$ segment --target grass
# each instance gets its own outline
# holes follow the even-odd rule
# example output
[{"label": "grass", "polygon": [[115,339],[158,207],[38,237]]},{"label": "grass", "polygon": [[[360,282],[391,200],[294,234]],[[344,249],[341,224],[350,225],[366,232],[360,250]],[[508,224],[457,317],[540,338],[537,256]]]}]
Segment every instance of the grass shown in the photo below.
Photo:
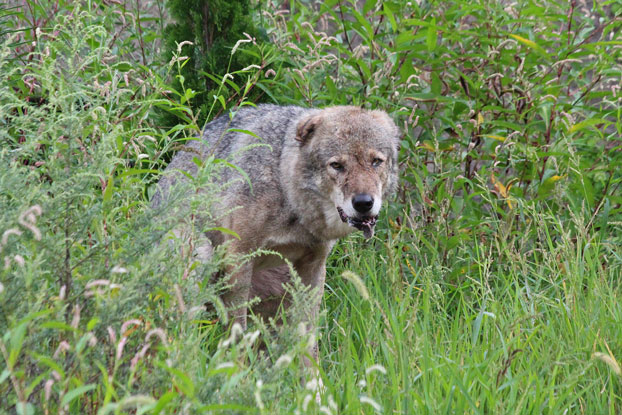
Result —
[{"label": "grass", "polygon": [[[164,12],[160,1],[117,8],[97,1],[70,3],[29,0],[20,7],[0,7],[0,160],[0,363],[0,414],[78,413],[91,414],[245,413],[256,414],[617,414],[622,412],[622,288],[620,106],[620,7],[615,3],[517,2],[513,7],[487,2],[290,2],[289,14],[267,2],[256,20],[272,40],[262,45],[240,44],[236,51],[257,59],[257,66],[229,74],[210,74],[210,81],[221,83],[208,117],[254,95],[281,104],[311,105],[354,104],[387,109],[403,130],[400,185],[397,196],[384,208],[375,238],[367,241],[358,233],[338,242],[330,258],[318,332],[322,389],[301,366],[310,339],[299,331],[304,312],[287,313],[284,326],[255,320],[244,334],[224,328],[217,287],[208,281],[223,259],[218,251],[211,263],[196,262],[191,254],[193,241],[167,237],[174,223],[190,217],[175,204],[188,202],[194,212],[207,209],[215,200],[207,194],[155,210],[148,205],[155,181],[174,150],[200,133],[194,92],[186,87],[181,72],[188,62],[180,45],[175,56],[159,57],[163,26],[153,17]],[[223,163],[206,162],[191,185],[208,189]],[[294,308],[304,310],[310,296],[301,286],[292,289]],[[169,113],[180,123],[166,126]],[[205,312],[211,302],[220,314]]]},{"label": "grass", "polygon": [[[620,377],[618,369],[598,358],[596,353],[613,354],[620,350],[619,325],[622,311],[616,299],[620,294],[619,265],[605,266],[598,260],[608,252],[605,245],[566,240],[550,244],[543,254],[508,249],[514,240],[472,241],[449,259],[449,267],[440,266],[442,259],[430,252],[426,253],[423,267],[414,275],[400,263],[416,262],[418,254],[399,230],[388,242],[360,248],[361,241],[348,240],[340,245],[335,258],[342,263],[332,268],[328,291],[322,352],[332,365],[327,374],[329,390],[342,402],[349,402],[342,408],[346,413],[373,412],[358,400],[361,395],[372,397],[389,413],[615,413],[620,411]],[[366,302],[352,285],[336,276],[346,268],[364,277],[371,300]],[[550,216],[539,215],[542,233],[564,231],[564,225]],[[452,282],[450,271],[466,258],[473,264],[468,271]],[[383,366],[388,373],[367,375],[364,370],[376,364]],[[413,252],[392,265],[395,252]]]}]

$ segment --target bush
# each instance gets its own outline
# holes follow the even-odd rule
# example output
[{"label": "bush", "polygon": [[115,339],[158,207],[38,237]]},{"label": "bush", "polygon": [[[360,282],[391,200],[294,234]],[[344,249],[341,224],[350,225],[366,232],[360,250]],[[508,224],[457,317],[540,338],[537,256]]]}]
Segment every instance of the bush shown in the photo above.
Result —
[{"label": "bush", "polygon": [[470,4],[459,2],[367,2],[361,7],[352,2],[332,1],[312,6],[294,2],[289,20],[278,14],[270,16],[276,28],[272,36],[287,63],[282,82],[274,85],[273,94],[286,103],[304,102],[308,105],[350,104],[384,108],[395,116],[403,128],[402,154],[404,182],[399,196],[402,204],[420,206],[407,212],[407,223],[430,223],[439,225],[429,235],[435,248],[445,253],[491,228],[481,225],[487,216],[503,221],[514,236],[534,231],[525,209],[543,208],[569,222],[574,211],[596,228],[600,237],[614,242],[607,219],[622,212],[620,165],[622,161],[619,75],[620,44],[614,37],[620,27],[620,7],[595,4],[592,10],[578,4],[548,2],[546,8],[524,3]]},{"label": "bush", "polygon": [[[164,52],[165,59],[169,59],[172,53],[176,51],[177,45],[184,42],[188,44],[184,49],[190,58],[189,64],[183,67],[177,80],[173,85],[178,90],[183,83],[184,88],[195,91],[192,106],[201,124],[210,119],[211,110],[214,96],[223,95],[227,101],[239,104],[243,98],[257,102],[261,91],[253,91],[246,97],[240,95],[240,91],[224,90],[220,87],[223,81],[222,77],[228,73],[235,73],[254,64],[261,70],[267,70],[269,64],[263,55],[263,44],[266,39],[265,33],[256,27],[251,16],[251,5],[249,0],[208,1],[204,0],[169,0],[167,7],[175,22],[167,25],[164,34],[165,43]],[[255,47],[240,53],[231,53],[240,40],[251,41]]]},{"label": "bush", "polygon": [[[188,84],[194,56],[188,44],[169,45],[171,54],[161,66],[159,3],[132,2],[132,7],[99,2],[70,3],[29,0],[18,7],[0,6],[0,244],[0,413],[358,413],[620,413],[621,384],[620,231],[620,142],[622,123],[619,107],[620,9],[616,3],[596,3],[589,9],[580,3],[402,2],[291,2],[288,10],[265,4],[264,20],[274,46],[239,43],[231,62],[241,53],[260,56],[260,66],[211,74],[213,97]],[[401,155],[402,179],[397,202],[390,204],[373,241],[354,235],[338,243],[329,262],[319,341],[321,359],[317,366],[325,387],[316,402],[316,381],[302,383],[301,362],[309,340],[297,331],[303,312],[286,315],[287,326],[255,321],[247,333],[223,329],[224,312],[209,278],[226,260],[218,250],[210,263],[198,262],[191,252],[204,230],[188,219],[209,212],[213,197],[192,190],[211,186],[224,163],[207,160],[188,184],[192,192],[178,191],[163,205],[151,208],[149,200],[167,154],[200,135],[202,121],[262,93],[275,102],[302,105],[353,104],[387,109],[405,130]],[[294,310],[304,310],[309,294],[300,285],[292,289]],[[159,122],[161,110],[172,114],[179,122],[165,129]],[[170,233],[181,224],[190,225],[184,239]],[[207,313],[204,304],[213,303],[218,313]]]}]

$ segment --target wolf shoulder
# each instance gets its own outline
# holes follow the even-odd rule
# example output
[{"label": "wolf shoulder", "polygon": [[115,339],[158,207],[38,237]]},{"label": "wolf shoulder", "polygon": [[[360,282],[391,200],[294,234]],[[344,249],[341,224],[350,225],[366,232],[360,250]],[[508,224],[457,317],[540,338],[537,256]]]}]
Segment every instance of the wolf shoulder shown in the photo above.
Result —
[{"label": "wolf shoulder", "polygon": [[[282,148],[287,144],[288,139],[293,141],[296,133],[295,126],[297,120],[317,110],[293,106],[279,106],[271,104],[263,104],[256,107],[248,106],[224,115],[209,123],[204,129],[200,146],[210,154],[220,158],[229,158],[233,161],[242,159],[271,158],[279,159]],[[242,163],[248,167],[247,163]]]}]

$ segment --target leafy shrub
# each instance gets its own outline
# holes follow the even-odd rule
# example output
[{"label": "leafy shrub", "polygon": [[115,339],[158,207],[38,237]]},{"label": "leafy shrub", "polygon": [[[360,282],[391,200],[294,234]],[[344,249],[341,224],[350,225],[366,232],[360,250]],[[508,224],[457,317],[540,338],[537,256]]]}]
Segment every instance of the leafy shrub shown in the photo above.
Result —
[{"label": "leafy shrub", "polygon": [[[160,64],[161,2],[72,3],[29,0],[18,7],[0,5],[0,208],[0,413],[8,413],[420,413],[618,413],[621,409],[620,271],[620,174],[619,5],[595,2],[589,10],[583,3],[401,2],[291,2],[287,9],[264,3],[264,23],[274,44],[251,49],[247,38],[236,39],[232,63],[242,51],[260,56],[260,66],[209,74],[215,88],[206,96],[185,81],[194,57],[188,44],[173,45],[165,66]],[[391,203],[374,240],[365,243],[356,235],[338,243],[329,263],[318,367],[325,389],[316,402],[317,382],[302,382],[301,363],[309,340],[297,330],[303,313],[286,315],[286,327],[257,321],[248,332],[226,331],[203,306],[209,301],[224,315],[209,277],[225,260],[218,250],[212,262],[198,262],[191,252],[203,230],[188,220],[194,214],[208,214],[212,198],[179,190],[166,204],[153,209],[148,202],[166,155],[199,135],[202,121],[262,92],[274,102],[302,105],[352,104],[385,108],[403,125],[402,182],[397,203]],[[209,187],[224,164],[207,160],[187,186]],[[294,309],[304,310],[309,294],[300,285],[292,290]],[[158,118],[161,110],[174,114],[179,123],[163,129]],[[181,223],[191,225],[185,237],[176,237],[169,231]],[[199,114],[194,104],[205,97]]]},{"label": "leafy shrub", "polygon": [[[173,85],[178,89],[182,83],[185,89],[194,91],[192,106],[201,123],[209,120],[214,96],[223,95],[226,100],[239,104],[245,98],[256,101],[259,97],[259,92],[254,91],[247,97],[242,96],[239,90],[231,89],[221,90],[222,76],[240,71],[252,65],[264,70],[268,64],[265,58],[262,45],[266,35],[256,27],[251,16],[251,5],[249,0],[208,1],[204,0],[187,1],[183,0],[170,0],[166,5],[175,22],[166,26],[164,34],[165,43],[164,56],[167,60],[181,43],[185,42],[189,45],[184,49],[191,59],[188,64],[183,67],[177,80]],[[231,53],[241,39],[252,42],[255,47],[239,53]],[[238,80],[234,80],[230,85],[234,86]]]},{"label": "leafy shrub", "polygon": [[[246,408],[255,405],[258,375],[248,373],[257,369],[264,381],[263,398],[283,390],[273,379],[299,379],[299,365],[273,366],[272,359],[257,359],[259,331],[245,334],[237,343],[225,342],[203,305],[217,299],[217,287],[207,283],[219,265],[218,252],[211,263],[199,263],[192,254],[192,245],[203,229],[191,228],[187,240],[168,236],[172,228],[210,207],[210,198],[200,194],[200,203],[180,192],[156,209],[150,209],[145,194],[152,191],[151,182],[160,165],[160,157],[168,147],[200,134],[192,108],[169,98],[172,89],[164,81],[179,73],[187,59],[181,56],[181,46],[161,73],[122,59],[133,54],[109,48],[123,32],[109,30],[116,20],[78,6],[63,10],[36,29],[35,40],[22,50],[15,50],[16,37],[6,36],[0,57],[0,68],[5,75],[0,83],[0,119],[4,127],[0,132],[0,225],[0,358],[4,364],[0,376],[1,409],[19,413],[123,413],[135,411],[174,411],[191,406],[198,410],[211,402],[213,408]],[[184,116],[188,122],[166,131],[156,126],[151,117],[156,107]],[[278,356],[287,353],[296,362],[305,351],[306,336],[290,337],[291,341],[269,348]],[[220,167],[207,161],[190,185],[204,188]],[[270,331],[284,328],[264,328],[264,339],[273,339]],[[184,88],[172,96],[189,97]],[[180,207],[195,207],[190,213]]]},{"label": "leafy shrub", "polygon": [[429,223],[438,225],[429,236],[435,249],[445,252],[487,231],[481,220],[492,215],[503,220],[517,235],[534,230],[523,212],[531,206],[541,205],[569,220],[568,211],[580,212],[605,237],[610,238],[607,218],[621,214],[620,167],[622,161],[619,77],[620,44],[615,35],[620,29],[619,6],[594,4],[593,10],[577,3],[548,2],[544,8],[530,2],[474,4],[459,2],[345,2],[336,0],[310,6],[302,2],[293,3],[289,19],[279,13],[269,16],[278,30],[271,33],[287,62],[282,81],[273,85],[282,102],[303,102],[309,105],[350,104],[385,108],[399,120],[404,129],[402,203],[421,207],[408,212],[408,224]]}]

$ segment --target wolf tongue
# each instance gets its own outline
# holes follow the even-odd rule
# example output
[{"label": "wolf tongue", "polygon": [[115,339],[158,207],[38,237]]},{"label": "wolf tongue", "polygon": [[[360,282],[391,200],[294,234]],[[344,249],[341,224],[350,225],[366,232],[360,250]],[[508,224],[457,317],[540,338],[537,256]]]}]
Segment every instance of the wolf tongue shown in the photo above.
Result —
[{"label": "wolf tongue", "polygon": [[362,230],[365,238],[368,239],[372,237],[374,233],[374,228],[372,224],[370,223],[364,223],[363,225],[365,226]]}]

